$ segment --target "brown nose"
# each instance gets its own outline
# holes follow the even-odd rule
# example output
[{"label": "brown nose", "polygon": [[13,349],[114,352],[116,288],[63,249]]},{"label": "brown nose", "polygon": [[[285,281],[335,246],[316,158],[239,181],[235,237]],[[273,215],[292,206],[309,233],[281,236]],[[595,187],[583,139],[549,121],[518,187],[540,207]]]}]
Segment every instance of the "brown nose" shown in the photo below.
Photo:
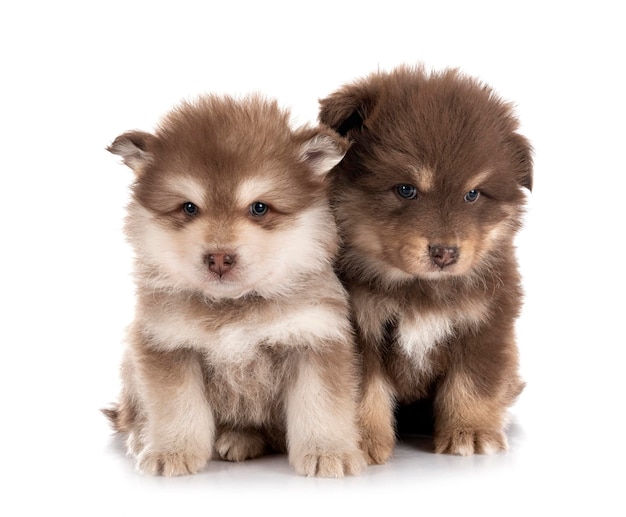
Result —
[{"label": "brown nose", "polygon": [[208,253],[206,256],[205,261],[210,271],[217,274],[221,277],[232,269],[237,261],[234,253],[219,253]]},{"label": "brown nose", "polygon": [[429,253],[432,260],[436,265],[443,269],[444,267],[455,263],[458,259],[459,251],[457,247],[452,247],[437,245],[429,247]]}]

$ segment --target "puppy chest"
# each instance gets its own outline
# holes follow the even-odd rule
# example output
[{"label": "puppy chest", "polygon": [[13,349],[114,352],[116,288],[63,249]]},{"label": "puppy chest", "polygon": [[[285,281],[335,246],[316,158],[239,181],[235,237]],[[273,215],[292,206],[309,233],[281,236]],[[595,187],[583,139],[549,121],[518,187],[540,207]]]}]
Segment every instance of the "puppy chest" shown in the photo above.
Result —
[{"label": "puppy chest", "polygon": [[280,353],[267,347],[258,347],[255,354],[244,361],[232,362],[216,362],[209,356],[205,357],[207,397],[218,421],[259,425],[267,423],[274,419],[277,409],[281,407],[289,382],[291,353]]},{"label": "puppy chest", "polygon": [[454,323],[452,319],[442,314],[419,314],[415,315],[403,315],[399,317],[395,332],[395,341],[400,351],[411,360],[418,369],[425,370],[429,368],[431,352],[438,346],[454,335]]},{"label": "puppy chest", "polygon": [[329,341],[344,341],[351,335],[347,315],[323,306],[307,306],[290,309],[269,306],[256,311],[252,310],[243,312],[237,319],[227,314],[210,314],[205,318],[188,314],[163,311],[151,316],[142,322],[147,334],[151,336],[153,342],[162,349],[192,348],[206,355],[214,363],[249,363],[256,357],[259,347],[315,347]]}]

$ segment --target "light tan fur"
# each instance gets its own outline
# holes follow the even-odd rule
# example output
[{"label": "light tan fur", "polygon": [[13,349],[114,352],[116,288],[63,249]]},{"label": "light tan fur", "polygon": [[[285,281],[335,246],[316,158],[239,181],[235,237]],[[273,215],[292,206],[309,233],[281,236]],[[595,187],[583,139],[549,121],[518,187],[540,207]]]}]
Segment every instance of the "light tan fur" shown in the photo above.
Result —
[{"label": "light tan fur", "polygon": [[125,228],[136,255],[137,308],[122,369],[123,386],[119,404],[105,411],[118,431],[128,433],[127,446],[141,471],[169,476],[198,472],[215,455],[232,462],[257,457],[270,449],[288,452],[289,461],[298,473],[310,476],[338,477],[359,472],[365,464],[356,423],[356,361],[346,293],[331,268],[338,247],[335,223],[328,203],[326,173],[346,154],[347,142],[326,127],[291,129],[287,112],[259,96],[238,100],[208,96],[181,105],[165,117],[155,134],[134,131],[119,136],[109,148],[137,173]]}]

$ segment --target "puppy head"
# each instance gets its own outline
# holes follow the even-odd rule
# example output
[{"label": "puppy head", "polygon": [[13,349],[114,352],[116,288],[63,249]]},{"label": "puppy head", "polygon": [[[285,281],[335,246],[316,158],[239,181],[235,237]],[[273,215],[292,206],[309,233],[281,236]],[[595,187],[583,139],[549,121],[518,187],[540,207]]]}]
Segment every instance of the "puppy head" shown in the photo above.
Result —
[{"label": "puppy head", "polygon": [[351,140],[352,144],[345,158],[333,171],[335,206],[340,232],[347,246],[343,259],[347,267],[394,282],[415,278],[440,279],[478,274],[492,261],[510,248],[513,233],[519,228],[525,197],[522,190],[532,188],[532,152],[528,140],[516,133],[518,122],[510,105],[499,99],[490,88],[453,70],[428,74],[421,68],[401,68],[389,73],[378,73],[343,88],[321,101],[320,120]]},{"label": "puppy head", "polygon": [[137,174],[125,226],[136,254],[140,281],[156,288],[198,293],[213,299],[242,297],[246,295],[273,296],[287,291],[301,276],[330,266],[336,249],[336,230],[328,206],[325,177],[328,171],[342,159],[348,147],[347,141],[326,127],[290,129],[288,112],[279,109],[276,103],[255,96],[241,101],[210,96],[180,105],[164,118],[155,134],[136,131],[125,133],[116,138],[107,150],[118,155]]}]

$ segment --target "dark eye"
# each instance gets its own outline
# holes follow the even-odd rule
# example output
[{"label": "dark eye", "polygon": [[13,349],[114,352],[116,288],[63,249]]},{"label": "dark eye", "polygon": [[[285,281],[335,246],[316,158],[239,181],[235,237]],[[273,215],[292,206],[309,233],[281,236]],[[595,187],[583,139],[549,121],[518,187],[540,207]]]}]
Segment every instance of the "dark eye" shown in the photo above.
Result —
[{"label": "dark eye", "polygon": [[473,203],[474,202],[478,199],[480,195],[480,191],[475,189],[473,189],[469,191],[464,195],[464,200],[469,203]]},{"label": "dark eye", "polygon": [[259,217],[263,216],[267,214],[269,210],[269,206],[262,202],[258,201],[251,204],[249,208],[250,214],[255,217]]},{"label": "dark eye", "polygon": [[199,210],[197,206],[194,204],[190,202],[186,202],[185,204],[184,202],[182,209],[184,213],[188,216],[192,217],[197,215]]},{"label": "dark eye", "polygon": [[409,200],[416,199],[417,197],[417,189],[413,185],[407,184],[398,184],[394,188],[399,197]]}]

